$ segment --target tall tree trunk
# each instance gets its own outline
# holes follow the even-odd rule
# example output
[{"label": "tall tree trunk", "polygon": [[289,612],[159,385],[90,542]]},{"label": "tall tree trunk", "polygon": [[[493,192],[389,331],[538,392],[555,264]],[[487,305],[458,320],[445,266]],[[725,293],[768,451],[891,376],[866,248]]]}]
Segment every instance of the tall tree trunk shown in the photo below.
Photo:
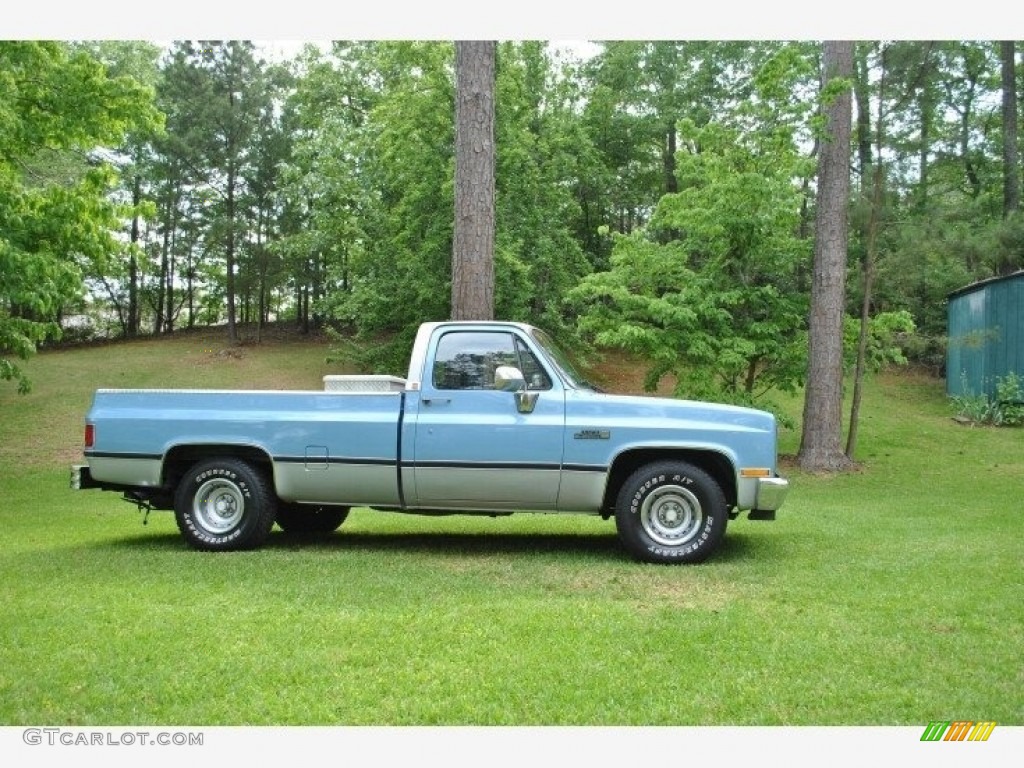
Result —
[{"label": "tall tree trunk", "polygon": [[870,113],[869,77],[867,58],[867,45],[863,45],[856,61],[856,77],[854,81],[854,87],[857,106],[856,137],[857,141],[858,171],[859,187],[862,193],[866,190],[869,182],[868,175],[872,159]]},{"label": "tall tree trunk", "polygon": [[155,305],[156,314],[154,320],[154,335],[159,335],[164,332],[165,306],[166,299],[165,295],[167,283],[167,275],[169,267],[169,255],[171,244],[172,231],[175,225],[175,218],[173,214],[173,202],[169,202],[164,222],[164,229],[162,241],[160,248],[160,272],[158,278],[158,287]]},{"label": "tall tree trunk", "polygon": [[965,174],[969,187],[971,198],[976,199],[982,194],[982,185],[975,162],[971,155],[970,146],[974,103],[981,74],[973,68],[969,58],[965,53],[965,67],[964,76],[967,86],[963,107],[960,111],[960,152]]},{"label": "tall tree trunk", "polygon": [[[233,158],[228,162],[226,197],[227,232],[226,253],[226,292],[227,314],[227,332],[229,344],[237,344],[238,338],[236,323],[236,296],[235,263],[236,259],[235,248],[235,200],[236,170]],[[232,104],[234,99],[232,94]]]},{"label": "tall tree trunk", "polygon": [[188,315],[187,328],[194,329],[196,316],[195,309],[195,267],[194,244],[191,244],[187,253],[186,266],[187,264],[186,283]]},{"label": "tall tree trunk", "polygon": [[494,315],[495,162],[494,127],[494,101],[496,45],[495,41],[456,41],[456,63],[455,145],[456,149],[454,237],[452,263],[451,319],[490,320]]},{"label": "tall tree trunk", "polygon": [[931,129],[934,107],[927,84],[921,91],[918,101],[920,116],[920,146],[918,162],[919,166],[919,191],[917,197],[917,207],[919,211],[924,211],[927,205],[930,164],[929,158],[932,142],[932,133]]},{"label": "tall tree trunk", "polygon": [[1003,152],[1003,169],[1004,173],[1003,192],[1003,213],[1004,219],[1020,209],[1020,170],[1018,164],[1017,142],[1018,136],[1018,119],[1016,81],[1015,41],[1002,41],[1000,45],[1002,92]]},{"label": "tall tree trunk", "polygon": [[[853,464],[841,449],[843,356],[843,327],[848,230],[848,209],[850,180],[849,161],[851,134],[852,97],[846,88],[824,107],[826,124],[820,159],[817,198],[817,216],[809,324],[809,361],[799,461],[802,468],[813,471],[842,471]],[[834,79],[853,77],[853,41],[826,41],[823,45],[823,92]]]},{"label": "tall tree trunk", "polygon": [[676,171],[677,133],[677,125],[675,119],[669,121],[666,131],[666,144],[664,152],[663,162],[665,179],[665,189],[667,193],[672,194],[678,193],[679,187]]},{"label": "tall tree trunk", "polygon": [[872,190],[865,251],[862,268],[862,301],[858,342],[850,416],[850,422],[845,452],[852,462],[855,454],[859,428],[859,418],[863,389],[863,382],[866,371],[866,356],[878,247],[878,233],[882,214],[883,198],[883,152],[885,141],[885,129],[884,99],[887,75],[886,48],[882,48],[880,59],[880,77],[878,87],[877,112],[875,121],[874,156],[871,177]]},{"label": "tall tree trunk", "polygon": [[166,302],[166,309],[164,313],[164,325],[165,333],[169,334],[173,333],[175,317],[174,298],[174,279],[176,268],[176,263],[175,252],[177,245],[177,228],[172,235],[168,256],[168,267],[166,273],[166,289],[164,294]]},{"label": "tall tree trunk", "polygon": [[125,329],[125,337],[134,338],[138,335],[139,327],[138,285],[139,277],[136,253],[140,237],[140,221],[139,206],[141,202],[141,178],[137,173],[133,179],[132,197],[133,213],[130,236],[129,264],[128,307]]},{"label": "tall tree trunk", "polygon": [[257,293],[257,320],[256,339],[257,343],[261,343],[263,334],[265,320],[266,304],[267,260],[263,247],[263,209],[260,205],[257,217],[255,232],[256,237],[255,254],[258,272]]},{"label": "tall tree trunk", "polygon": [[881,214],[883,174],[881,158],[882,129],[881,124],[881,114],[879,114],[877,157],[873,170],[873,187],[866,248],[863,266],[863,292],[857,352],[855,368],[849,427],[845,452],[850,459],[854,461],[859,429],[859,417],[862,398],[863,383],[866,367],[866,354],[870,325],[870,312],[872,300],[877,249],[877,236]]}]

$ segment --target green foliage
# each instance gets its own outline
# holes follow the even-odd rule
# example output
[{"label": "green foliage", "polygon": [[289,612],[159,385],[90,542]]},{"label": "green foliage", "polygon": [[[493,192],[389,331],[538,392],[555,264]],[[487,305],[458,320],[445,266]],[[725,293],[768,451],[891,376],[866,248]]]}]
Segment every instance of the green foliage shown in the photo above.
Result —
[{"label": "green foliage", "polygon": [[543,43],[502,43],[498,53],[496,140],[497,153],[496,228],[496,317],[531,322],[563,336],[574,331],[563,315],[562,297],[592,268],[571,228],[582,212],[570,184],[577,178],[578,151],[586,147],[587,141],[568,102],[561,98],[560,86]]},{"label": "green foliage", "polygon": [[794,174],[803,163],[792,144],[780,163],[778,131],[773,127],[744,134],[714,123],[701,128],[684,121],[679,131],[693,151],[679,152],[677,170],[680,192],[663,196],[646,232],[616,238],[609,271],[588,276],[568,297],[583,313],[579,326],[600,344],[631,349],[654,362],[646,381],[651,389],[667,373],[677,376],[677,395],[748,403],[761,402],[770,390],[792,391],[800,382],[806,366],[806,296],[796,288],[798,268],[809,256],[810,242],[796,238],[801,192],[793,183]]},{"label": "green foliage", "polygon": [[[412,335],[421,321],[448,317],[454,212],[454,101],[453,48],[450,43],[401,41],[335,45],[329,55],[306,57],[289,109],[296,131],[293,153],[284,175],[289,218],[282,238],[273,246],[298,272],[297,280],[317,279],[320,289],[315,304],[322,316],[346,330],[337,354],[376,370],[391,369],[407,356]],[[577,150],[586,143],[571,110],[571,95],[559,96],[561,86],[542,43],[503,43],[498,52],[496,136],[497,164],[495,270],[495,312],[499,318],[531,321],[558,332],[569,327],[560,299],[591,268],[572,230],[580,213],[571,182],[576,175]]]},{"label": "green foliage", "polygon": [[992,397],[984,393],[974,394],[967,381],[966,374],[962,374],[962,394],[951,396],[951,403],[958,419],[972,424],[1010,427],[1024,425],[1024,377],[1019,376],[1013,371],[1005,376],[995,378],[995,393]]},{"label": "green foliage", "polygon": [[[882,312],[869,319],[865,359],[867,371],[877,372],[889,366],[908,364],[906,352],[916,331],[915,323],[910,313],[906,309],[893,312]],[[847,372],[852,371],[855,365],[861,323],[860,319],[847,316],[844,320],[844,361]]]},{"label": "green foliage", "polygon": [[122,208],[106,197],[116,179],[111,167],[95,152],[103,146],[117,145],[128,131],[157,123],[151,92],[128,77],[110,77],[102,65],[85,52],[70,52],[65,44],[54,42],[0,41],[0,380],[17,380],[20,392],[28,390],[28,379],[11,357],[26,359],[42,341],[59,336],[57,320],[65,304],[77,298],[83,289],[82,274],[86,268],[102,271],[109,256],[120,249],[114,234],[120,227]]},{"label": "green foliage", "polygon": [[326,284],[317,307],[325,316],[366,333],[397,332],[424,320],[447,317],[453,216],[453,116],[452,46],[447,43],[400,42],[336,44],[331,56],[309,64],[314,77],[299,82],[295,117],[310,130],[296,141],[296,161],[288,176],[291,188],[299,193],[301,224],[286,246],[293,260],[323,263]]}]

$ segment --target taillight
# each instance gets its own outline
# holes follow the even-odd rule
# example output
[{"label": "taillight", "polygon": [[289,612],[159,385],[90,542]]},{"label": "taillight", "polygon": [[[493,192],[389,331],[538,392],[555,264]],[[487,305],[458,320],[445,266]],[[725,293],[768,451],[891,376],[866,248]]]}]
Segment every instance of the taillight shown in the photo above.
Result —
[{"label": "taillight", "polygon": [[86,448],[92,448],[95,440],[95,428],[93,424],[86,424],[85,427],[84,443]]}]

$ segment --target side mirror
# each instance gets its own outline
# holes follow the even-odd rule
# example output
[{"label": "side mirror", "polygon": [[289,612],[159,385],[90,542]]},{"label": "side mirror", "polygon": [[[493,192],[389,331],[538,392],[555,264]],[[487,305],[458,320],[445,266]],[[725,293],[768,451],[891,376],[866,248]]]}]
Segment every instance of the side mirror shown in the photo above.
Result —
[{"label": "side mirror", "polygon": [[495,370],[494,385],[496,390],[514,393],[518,412],[525,414],[532,413],[540,393],[528,391],[523,373],[517,368],[510,366],[500,366]]},{"label": "side mirror", "polygon": [[514,392],[525,389],[526,385],[525,378],[522,372],[518,368],[510,366],[500,366],[496,368],[494,378],[494,388],[499,391]]}]

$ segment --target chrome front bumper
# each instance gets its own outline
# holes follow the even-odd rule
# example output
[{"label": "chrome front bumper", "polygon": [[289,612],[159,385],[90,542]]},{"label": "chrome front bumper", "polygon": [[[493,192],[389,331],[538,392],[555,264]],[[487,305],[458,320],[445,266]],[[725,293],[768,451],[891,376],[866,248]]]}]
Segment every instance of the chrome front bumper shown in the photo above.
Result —
[{"label": "chrome front bumper", "polygon": [[776,511],[781,507],[789,491],[789,482],[785,478],[775,477],[773,478],[760,478],[758,481],[755,506],[748,515],[748,519],[755,520],[774,520]]}]

